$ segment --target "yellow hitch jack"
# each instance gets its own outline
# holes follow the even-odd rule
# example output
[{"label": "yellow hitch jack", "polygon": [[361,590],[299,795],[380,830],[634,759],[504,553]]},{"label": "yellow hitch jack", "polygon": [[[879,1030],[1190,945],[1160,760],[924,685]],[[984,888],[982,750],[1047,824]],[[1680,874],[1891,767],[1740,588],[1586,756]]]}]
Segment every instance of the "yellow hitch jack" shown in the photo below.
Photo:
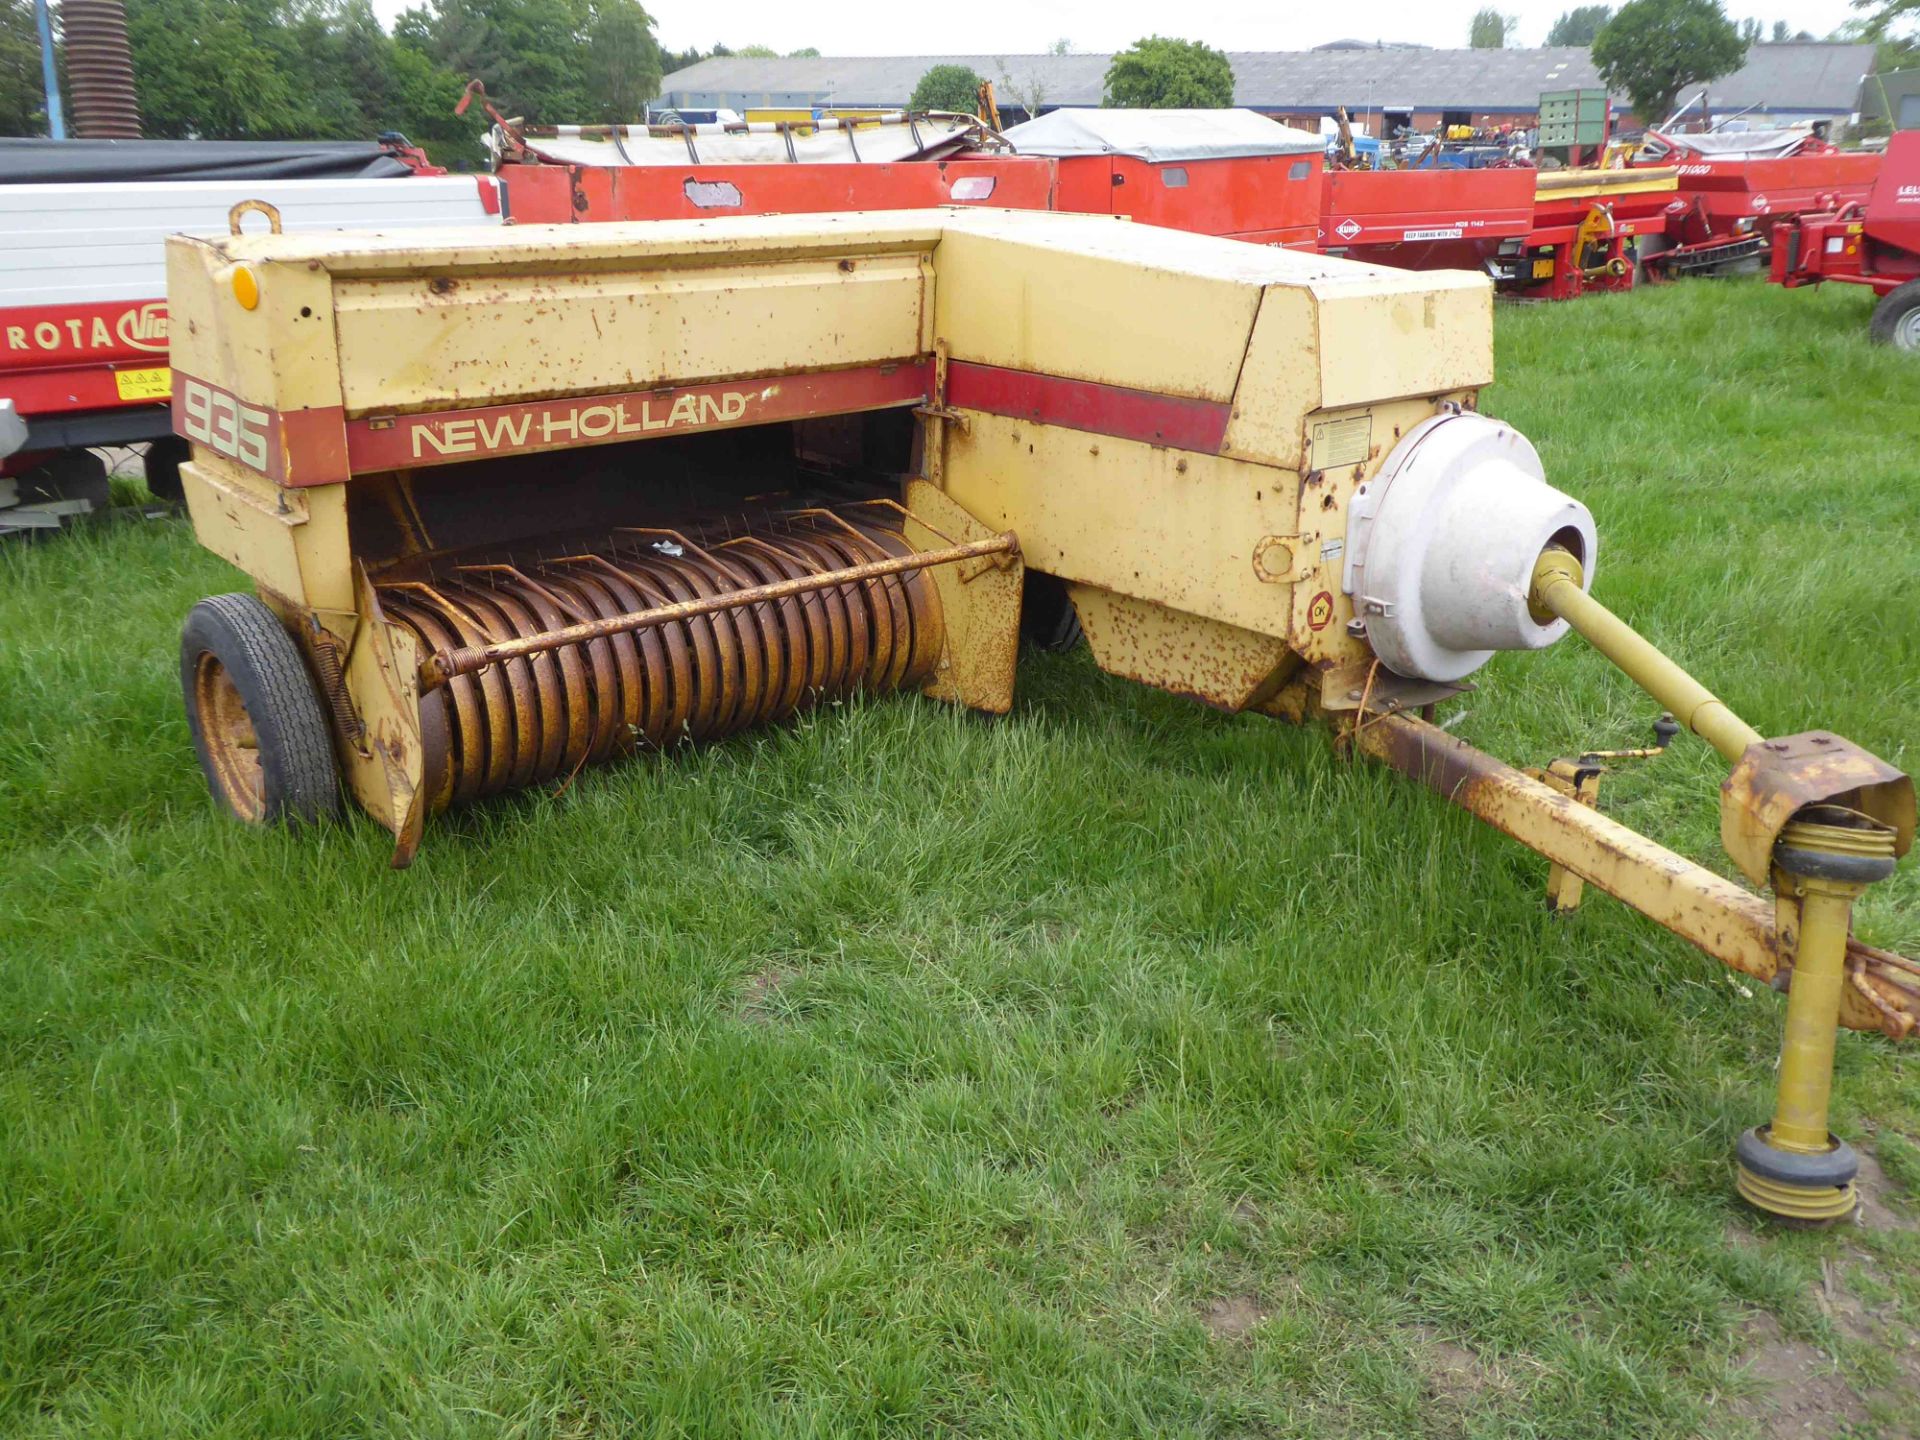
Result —
[{"label": "yellow hitch jack", "polygon": [[1563,619],[1736,767],[1722,791],[1722,829],[1730,854],[1755,881],[1771,880],[1782,916],[1775,935],[1791,977],[1773,1121],[1743,1133],[1737,1149],[1738,1190],[1752,1205],[1795,1220],[1831,1220],[1852,1212],[1857,1156],[1828,1129],[1833,1054],[1847,978],[1851,907],[1868,885],[1891,874],[1914,835],[1914,795],[1911,780],[1848,742],[1823,733],[1769,742],[1690,675],[1584,591],[1578,558],[1550,547],[1537,563],[1529,602],[1539,619]]}]

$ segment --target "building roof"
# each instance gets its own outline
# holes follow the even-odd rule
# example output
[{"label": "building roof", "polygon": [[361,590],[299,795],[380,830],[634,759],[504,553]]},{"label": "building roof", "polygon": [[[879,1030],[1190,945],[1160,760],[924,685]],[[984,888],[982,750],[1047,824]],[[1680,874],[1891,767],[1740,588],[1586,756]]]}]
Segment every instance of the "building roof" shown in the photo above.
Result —
[{"label": "building roof", "polygon": [[[1530,112],[1543,90],[1600,87],[1586,47],[1486,50],[1392,46],[1291,52],[1229,52],[1236,82],[1235,105],[1266,110],[1305,111],[1394,107]],[[1003,100],[1022,106],[1036,85],[1041,92],[1037,107],[1099,106],[1110,54],[760,58],[733,56],[709,58],[664,77],[661,101],[683,107],[816,104],[897,106],[906,103],[921,76],[935,64],[962,64],[997,84]],[[1846,115],[1855,109],[1861,79],[1873,66],[1874,46],[1817,42],[1755,45],[1744,69],[1709,86],[1715,112],[1754,107]]]}]

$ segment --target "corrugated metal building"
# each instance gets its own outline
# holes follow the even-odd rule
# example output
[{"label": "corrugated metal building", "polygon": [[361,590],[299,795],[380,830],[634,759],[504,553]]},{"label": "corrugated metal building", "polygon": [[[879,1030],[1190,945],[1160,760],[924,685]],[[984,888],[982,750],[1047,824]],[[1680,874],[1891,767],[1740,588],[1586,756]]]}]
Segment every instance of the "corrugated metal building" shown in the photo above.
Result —
[{"label": "corrugated metal building", "polygon": [[[1601,83],[1585,47],[1491,50],[1342,45],[1299,52],[1229,52],[1236,82],[1235,104],[1309,126],[1342,105],[1357,119],[1392,111],[1424,130],[1440,123],[1476,123],[1532,116],[1542,90],[1598,87]],[[656,105],[687,109],[816,106],[903,106],[923,74],[937,63],[962,64],[995,83],[1003,114],[1010,123],[1032,110],[1100,105],[1108,54],[767,58],[721,57],[706,60],[666,76]],[[1858,110],[1861,81],[1873,66],[1872,45],[1785,43],[1754,45],[1743,70],[1707,86],[1713,115],[1751,110],[1757,122],[1847,118]]]}]

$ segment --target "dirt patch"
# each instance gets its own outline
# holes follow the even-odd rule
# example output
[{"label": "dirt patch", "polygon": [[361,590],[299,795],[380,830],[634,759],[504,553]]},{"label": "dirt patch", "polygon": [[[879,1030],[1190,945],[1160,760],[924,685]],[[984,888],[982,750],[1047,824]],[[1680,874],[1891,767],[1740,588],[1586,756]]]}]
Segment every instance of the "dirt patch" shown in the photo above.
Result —
[{"label": "dirt patch", "polygon": [[1271,1311],[1252,1295],[1239,1295],[1216,1299],[1208,1303],[1202,1313],[1203,1322],[1215,1339],[1236,1340],[1242,1338],[1270,1315]]},{"label": "dirt patch", "polygon": [[785,1018],[779,1011],[777,993],[782,984],[792,977],[793,971],[772,967],[750,976],[743,989],[736,1011],[737,1018],[751,1024],[767,1025],[779,1023]]},{"label": "dirt patch", "polygon": [[1888,1177],[1875,1156],[1863,1148],[1858,1151],[1859,1169],[1856,1185],[1861,1202],[1854,1221],[1864,1228],[1893,1231],[1911,1231],[1920,1228],[1920,1221],[1904,1208],[1907,1198],[1905,1190]]},{"label": "dirt patch", "polygon": [[1501,1377],[1471,1350],[1443,1337],[1432,1326],[1413,1327],[1419,1342],[1419,1363],[1425,1374],[1427,1394],[1437,1408],[1457,1413],[1472,1411],[1487,1397],[1504,1387]]},{"label": "dirt patch", "polygon": [[1861,1425],[1867,1418],[1867,1405],[1835,1371],[1831,1361],[1811,1344],[1785,1336],[1774,1316],[1761,1311],[1745,1320],[1743,1340],[1754,1356],[1744,1368],[1744,1375],[1764,1388],[1730,1401],[1730,1413],[1753,1424],[1766,1440],[1800,1440],[1804,1437],[1832,1437],[1844,1424]]}]

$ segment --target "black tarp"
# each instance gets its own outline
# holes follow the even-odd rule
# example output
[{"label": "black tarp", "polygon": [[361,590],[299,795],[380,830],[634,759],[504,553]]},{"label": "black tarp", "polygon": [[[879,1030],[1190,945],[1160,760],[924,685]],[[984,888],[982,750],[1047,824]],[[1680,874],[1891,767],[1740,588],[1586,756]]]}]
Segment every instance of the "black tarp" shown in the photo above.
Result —
[{"label": "black tarp", "polygon": [[96,183],[230,179],[388,178],[410,174],[409,168],[372,142],[176,141],[168,140],[67,140],[0,138],[0,184],[49,183]]}]

